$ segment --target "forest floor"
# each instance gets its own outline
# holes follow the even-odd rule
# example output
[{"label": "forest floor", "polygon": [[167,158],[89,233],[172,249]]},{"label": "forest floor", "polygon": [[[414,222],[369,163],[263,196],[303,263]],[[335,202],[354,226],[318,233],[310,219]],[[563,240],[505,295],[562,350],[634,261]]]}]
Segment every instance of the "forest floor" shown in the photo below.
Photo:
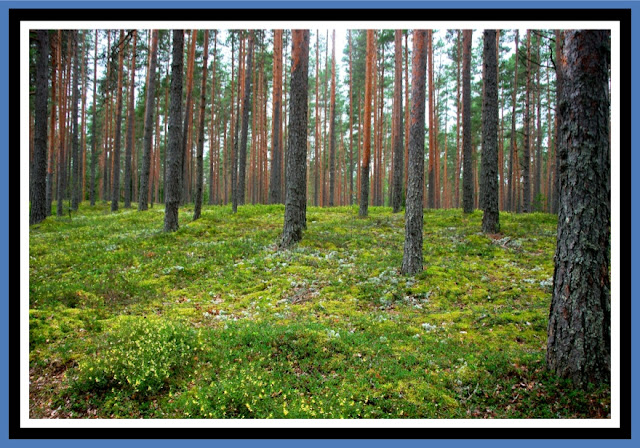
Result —
[{"label": "forest floor", "polygon": [[30,418],[607,418],[610,414],[610,387],[577,390],[545,371],[546,332],[550,304],[557,217],[550,214],[500,214],[501,234],[481,235],[481,211],[466,216],[459,210],[424,210],[424,272],[411,278],[400,274],[404,233],[404,213],[392,214],[390,208],[372,207],[368,219],[357,219],[357,207],[307,208],[308,226],[301,243],[293,250],[277,251],[275,244],[282,229],[284,206],[242,205],[234,216],[229,207],[205,206],[200,220],[191,223],[192,207],[181,208],[179,232],[163,234],[164,207],[158,205],[143,214],[131,209],[111,214],[106,203],[92,208],[84,204],[72,218],[50,218],[29,229],[29,278]]}]

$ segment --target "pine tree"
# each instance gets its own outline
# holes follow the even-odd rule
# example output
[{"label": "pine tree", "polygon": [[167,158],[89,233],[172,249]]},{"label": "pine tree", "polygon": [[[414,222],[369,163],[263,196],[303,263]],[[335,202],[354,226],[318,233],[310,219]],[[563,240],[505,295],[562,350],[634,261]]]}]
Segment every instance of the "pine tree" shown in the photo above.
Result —
[{"label": "pine tree", "polygon": [[153,105],[155,94],[156,73],[158,38],[158,30],[152,30],[152,39],[150,51],[150,57],[145,106],[145,113],[143,143],[143,153],[142,170],[140,176],[140,185],[139,192],[138,211],[148,210],[149,179],[151,168],[151,153],[153,138],[152,132],[153,128]]},{"label": "pine tree", "polygon": [[175,231],[179,228],[178,211],[181,199],[181,180],[182,168],[181,161],[182,157],[181,136],[182,104],[182,90],[184,58],[184,30],[173,30],[172,68],[171,73],[171,98],[169,114],[168,143],[166,162],[167,168],[165,183],[165,208],[164,231],[169,232]]},{"label": "pine tree", "polygon": [[36,224],[44,220],[47,216],[46,208],[47,204],[46,182],[47,172],[47,114],[48,84],[47,79],[48,71],[49,39],[48,30],[37,30],[37,37],[36,87],[35,98],[34,143],[32,185],[30,220],[30,224]]},{"label": "pine tree", "polygon": [[560,171],[560,189],[557,242],[552,299],[548,325],[547,368],[555,374],[569,379],[577,386],[586,388],[589,383],[600,384],[609,382],[611,374],[611,342],[610,265],[610,100],[608,96],[608,76],[610,52],[610,32],[598,30],[566,30],[563,53],[556,58],[562,59],[561,68],[563,81],[562,92],[559,101],[562,129],[558,143],[563,165]]},{"label": "pine tree", "polygon": [[133,37],[131,63],[131,75],[129,97],[129,103],[127,109],[127,130],[125,146],[125,168],[124,191],[124,208],[131,208],[132,184],[132,163],[134,140],[134,131],[133,127],[135,110],[135,81],[136,57],[137,31],[133,29]]},{"label": "pine tree", "polygon": [[273,70],[272,131],[271,150],[272,158],[269,188],[269,202],[273,204],[283,202],[281,186],[281,173],[283,157],[282,158],[281,137],[281,130],[282,90],[282,30],[274,30],[274,39]]},{"label": "pine tree", "polygon": [[111,202],[111,211],[118,211],[120,192],[120,151],[121,133],[122,111],[122,95],[123,73],[124,38],[124,30],[120,30],[120,35],[118,47],[118,77],[116,106],[115,131],[114,145],[113,162],[113,176]]},{"label": "pine tree", "polygon": [[206,91],[207,74],[208,52],[208,46],[209,34],[208,30],[204,30],[203,67],[200,94],[199,124],[197,145],[196,164],[196,185],[194,203],[195,201],[193,220],[199,219],[201,213],[203,198],[203,192],[204,172],[203,159],[205,127]]},{"label": "pine tree", "polygon": [[395,66],[394,89],[394,103],[393,116],[394,123],[393,162],[393,188],[392,205],[394,214],[399,212],[402,206],[403,180],[403,149],[402,95],[402,30],[395,30],[395,36],[394,40],[395,50]]},{"label": "pine tree", "polygon": [[361,179],[359,212],[359,216],[363,218],[368,216],[369,190],[369,173],[371,145],[371,108],[372,96],[373,60],[375,52],[374,47],[374,41],[375,37],[374,30],[367,30],[367,39],[366,62],[364,111],[363,156],[361,171]]},{"label": "pine tree", "polygon": [[425,110],[425,97],[427,50],[427,30],[413,30],[413,46],[411,94],[412,101],[411,108],[411,118],[409,138],[409,168],[407,190],[405,218],[405,235],[403,259],[401,273],[412,275],[421,271],[423,267],[423,199],[424,170]]},{"label": "pine tree", "polygon": [[308,88],[309,36],[309,30],[292,30],[292,56],[290,100],[288,154],[287,164],[285,212],[284,225],[280,248],[287,248],[300,241],[302,237],[302,231],[305,226],[306,218],[306,151],[308,106],[307,102]]},{"label": "pine tree", "polygon": [[463,84],[463,148],[463,207],[464,213],[471,213],[474,208],[474,194],[471,134],[471,56],[472,30],[463,30],[463,66],[462,70]]}]

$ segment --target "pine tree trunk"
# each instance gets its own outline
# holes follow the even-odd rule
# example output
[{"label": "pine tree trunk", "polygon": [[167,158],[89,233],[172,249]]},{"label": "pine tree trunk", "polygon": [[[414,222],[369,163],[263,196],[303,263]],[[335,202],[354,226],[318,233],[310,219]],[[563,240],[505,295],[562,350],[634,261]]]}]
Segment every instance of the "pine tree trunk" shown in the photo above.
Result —
[{"label": "pine tree trunk", "polygon": [[179,226],[178,219],[178,211],[181,199],[181,182],[182,168],[181,161],[183,156],[181,142],[182,98],[182,88],[184,57],[183,53],[184,47],[184,30],[173,30],[172,68],[171,73],[171,98],[169,114],[169,131],[166,162],[167,170],[165,185],[165,208],[164,231],[169,232],[177,230]]},{"label": "pine tree trunk", "polygon": [[306,152],[308,108],[307,104],[308,86],[309,38],[309,30],[292,30],[292,58],[290,99],[288,155],[287,164],[285,213],[283,233],[280,245],[281,248],[287,248],[300,241],[302,237],[302,231],[305,226],[306,216],[305,212],[306,196]]},{"label": "pine tree trunk", "polygon": [[413,45],[411,96],[412,100],[411,109],[411,118],[409,138],[409,166],[405,218],[405,235],[403,259],[401,273],[412,275],[422,271],[423,265],[423,185],[424,181],[425,97],[427,50],[427,30],[413,30]]},{"label": "pine tree trunk", "polygon": [[[63,82],[62,73],[60,70],[61,77],[59,85],[61,90],[60,98],[62,107],[60,118],[59,148],[58,163],[57,196],[57,216],[60,217],[64,216],[63,203],[65,194],[66,186],[67,171],[66,166],[67,162],[66,157],[66,126],[67,120],[66,116],[68,108],[67,105],[67,99],[66,84],[70,78],[71,56],[71,40],[67,35],[67,50],[66,54],[68,63],[66,71],[67,75],[67,80]],[[59,32],[59,39],[61,42],[61,32]]]},{"label": "pine tree trunk", "polygon": [[527,59],[525,76],[526,82],[525,104],[524,121],[524,131],[523,154],[522,170],[523,184],[523,195],[522,210],[524,213],[531,212],[531,190],[530,167],[530,96],[531,60],[530,62],[531,54],[530,48],[531,46],[531,30],[527,30]]},{"label": "pine tree trunk", "polygon": [[[55,156],[56,117],[59,110],[56,97],[57,93],[57,65],[60,43],[56,38],[57,35],[52,35],[55,37],[51,41],[51,66],[52,80],[51,93],[52,97],[51,106],[51,119],[48,161],[47,171],[46,202],[46,216],[51,216],[53,193]],[[95,93],[94,100],[95,102]]]},{"label": "pine tree trunk", "polygon": [[561,133],[563,126],[562,121],[562,117],[560,113],[559,99],[563,94],[563,69],[564,59],[562,56],[563,48],[564,32],[560,30],[555,30],[555,51],[556,57],[555,61],[556,67],[556,138],[556,146],[554,187],[554,191],[552,207],[552,213],[557,214],[559,211],[560,185],[560,174],[562,170],[562,164],[563,158],[561,152],[562,149],[559,143],[563,138]]},{"label": "pine tree trunk", "polygon": [[95,207],[96,191],[96,165],[98,156],[97,151],[97,139],[96,130],[97,115],[96,104],[97,94],[96,96],[97,88],[97,61],[98,39],[98,30],[95,31],[94,56],[94,68],[93,91],[93,107],[92,130],[92,149],[90,183],[90,205]]},{"label": "pine tree trunk", "polygon": [[135,112],[135,79],[136,57],[137,31],[133,30],[133,44],[131,64],[131,76],[129,96],[129,101],[127,119],[127,129],[125,153],[125,167],[124,190],[124,208],[131,208],[132,184],[132,159],[134,139],[133,119]]},{"label": "pine tree trunk", "polygon": [[248,46],[246,63],[244,71],[245,74],[244,79],[243,108],[241,143],[239,155],[239,162],[238,185],[237,189],[238,195],[237,199],[238,205],[245,205],[245,186],[247,150],[248,131],[249,119],[249,110],[251,107],[251,89],[252,85],[251,81],[254,39],[254,35],[253,30],[250,30],[248,40]]},{"label": "pine tree trunk", "polygon": [[199,219],[201,213],[203,198],[204,166],[203,158],[205,131],[206,87],[207,77],[208,49],[209,31],[205,29],[204,34],[203,64],[201,86],[200,92],[201,96],[200,100],[199,121],[196,161],[196,185],[195,192],[193,221]]},{"label": "pine tree trunk", "polygon": [[281,131],[282,89],[282,30],[274,30],[274,37],[273,87],[272,132],[271,148],[272,158],[269,188],[269,204],[283,203],[281,187],[282,149],[280,144],[281,140]]},{"label": "pine tree trunk", "polygon": [[496,35],[496,30],[484,30],[483,73],[484,88],[483,93],[482,128],[482,167],[480,192],[482,196],[483,209],[482,232],[494,234],[499,232],[499,204],[498,175],[498,99],[497,76]]},{"label": "pine tree trunk", "polygon": [[332,59],[331,82],[330,105],[329,156],[329,197],[328,206],[334,206],[335,197],[336,171],[336,152],[335,107],[335,85],[336,81],[335,72],[335,30],[333,30],[332,39]]},{"label": "pine tree trunk", "polygon": [[460,30],[457,30],[458,37],[457,40],[456,65],[457,87],[456,107],[457,109],[456,113],[457,117],[456,122],[456,166],[454,187],[455,191],[455,208],[459,208],[460,204],[460,175],[462,155],[462,149],[460,143],[460,133],[462,109],[461,96],[461,48],[462,50],[461,41]]},{"label": "pine tree trunk", "polygon": [[403,177],[403,154],[404,150],[403,146],[402,97],[402,30],[395,30],[395,68],[394,91],[394,108],[393,112],[394,128],[393,153],[394,153],[393,166],[393,194],[392,201],[393,213],[399,212],[402,205],[402,199],[403,187],[402,183]]},{"label": "pine tree trunk", "polygon": [[[536,127],[537,131],[536,142],[536,167],[534,189],[534,210],[539,212],[543,210],[542,205],[541,189],[542,179],[542,149],[541,144],[542,136],[541,113],[542,113],[541,100],[541,86],[540,65],[538,65],[536,72],[537,111],[536,115],[537,119],[537,123]],[[540,35],[537,38],[537,63],[540,64]]]},{"label": "pine tree trunk", "polygon": [[587,387],[588,383],[600,384],[609,382],[611,373],[610,256],[610,101],[608,95],[608,64],[610,32],[595,30],[566,30],[564,48],[560,57],[563,81],[562,94],[559,98],[562,130],[558,148],[561,148],[562,168],[560,172],[560,199],[553,293],[549,319],[547,350],[547,368],[560,377],[568,378],[578,387]]},{"label": "pine tree trunk", "polygon": [[471,134],[471,91],[470,87],[471,83],[471,58],[472,30],[463,30],[463,67],[462,71],[463,83],[463,205],[464,213],[469,213],[473,212],[474,206],[474,189]]},{"label": "pine tree trunk", "polygon": [[519,31],[516,29],[515,42],[515,69],[512,94],[512,110],[511,131],[510,140],[511,142],[508,173],[509,181],[507,199],[507,210],[511,211],[515,211],[517,206],[516,183],[517,185],[516,177],[514,171],[514,167],[517,168],[518,161],[517,156],[516,131],[516,104],[518,80],[518,70],[519,60],[518,56],[519,52],[518,48],[519,40]]},{"label": "pine tree trunk", "polygon": [[79,151],[78,107],[79,93],[79,61],[78,38],[78,30],[73,31],[73,45],[74,49],[73,70],[72,105],[71,119],[72,121],[72,166],[71,176],[72,180],[71,203],[71,210],[77,211],[80,193],[81,184],[80,180]]},{"label": "pine tree trunk", "polygon": [[122,111],[122,95],[123,73],[124,36],[124,30],[120,30],[118,50],[118,81],[117,90],[114,145],[113,162],[113,176],[111,200],[111,211],[118,211],[120,192],[120,151],[121,133]]},{"label": "pine tree trunk", "polygon": [[148,209],[148,203],[149,181],[151,166],[151,153],[153,138],[153,105],[155,93],[155,85],[157,57],[158,37],[158,30],[152,30],[152,40],[150,52],[150,58],[148,82],[146,94],[145,117],[143,139],[143,153],[142,170],[140,176],[140,181],[138,211],[143,211]]},{"label": "pine tree trunk", "polygon": [[181,141],[183,156],[181,164],[182,169],[181,180],[182,188],[181,203],[186,204],[189,199],[189,194],[190,186],[189,181],[190,169],[190,157],[191,151],[190,142],[192,111],[193,70],[195,55],[195,48],[197,37],[197,30],[191,30],[189,52],[189,56],[187,64],[186,98],[184,124]]},{"label": "pine tree trunk", "polygon": [[363,158],[361,172],[361,186],[359,210],[359,217],[363,218],[368,216],[369,188],[369,172],[371,145],[371,105],[373,92],[372,91],[373,66],[374,50],[374,38],[375,40],[374,30],[367,30],[367,42],[366,63],[364,113]]},{"label": "pine tree trunk", "polygon": [[432,209],[435,208],[436,202],[436,196],[435,173],[436,168],[435,163],[435,145],[434,104],[433,65],[432,30],[427,30],[428,72],[428,80],[429,86],[428,90],[429,110],[428,126],[429,128],[429,137],[428,176],[428,207]]},{"label": "pine tree trunk", "polygon": [[46,206],[47,202],[46,182],[47,176],[47,131],[48,71],[49,37],[47,30],[37,30],[37,45],[38,55],[36,67],[36,79],[34,131],[34,142],[31,205],[29,224],[36,224],[44,220],[47,216]]}]

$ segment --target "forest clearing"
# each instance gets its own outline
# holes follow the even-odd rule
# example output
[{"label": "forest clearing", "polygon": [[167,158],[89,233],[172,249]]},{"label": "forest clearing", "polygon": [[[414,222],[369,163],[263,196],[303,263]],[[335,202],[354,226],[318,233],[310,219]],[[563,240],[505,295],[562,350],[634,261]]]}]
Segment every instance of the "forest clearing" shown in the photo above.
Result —
[{"label": "forest clearing", "polygon": [[552,282],[556,218],[549,214],[501,214],[502,234],[486,236],[480,232],[481,212],[465,215],[459,210],[425,211],[425,270],[412,278],[398,274],[402,258],[403,216],[385,208],[372,208],[369,220],[357,219],[357,207],[309,208],[306,236],[294,250],[276,251],[275,243],[282,227],[283,205],[244,206],[233,215],[229,207],[205,206],[200,220],[191,222],[192,206],[180,210],[180,229],[171,235],[161,232],[163,209],[157,205],[144,214],[123,210],[111,215],[108,205],[85,206],[70,220],[48,220],[31,230],[30,339],[31,417],[36,418],[483,418],[604,418],[611,412],[608,386],[581,391],[545,372],[546,335]]},{"label": "forest clearing", "polygon": [[338,63],[336,30],[32,30],[30,34],[29,157],[29,416],[37,418],[611,418],[611,36],[609,30],[339,30],[342,58]]}]

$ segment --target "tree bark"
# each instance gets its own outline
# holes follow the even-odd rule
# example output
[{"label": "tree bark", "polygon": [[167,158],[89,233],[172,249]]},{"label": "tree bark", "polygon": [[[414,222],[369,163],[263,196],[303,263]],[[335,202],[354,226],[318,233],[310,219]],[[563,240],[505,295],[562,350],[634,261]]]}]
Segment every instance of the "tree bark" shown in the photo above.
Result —
[{"label": "tree bark", "polygon": [[113,161],[113,175],[111,201],[111,211],[118,211],[120,192],[120,152],[122,112],[122,95],[123,73],[124,36],[124,30],[120,30],[118,50],[118,78],[116,104],[115,131]]},{"label": "tree bark", "polygon": [[253,30],[249,30],[248,46],[245,69],[244,83],[243,105],[242,110],[243,114],[242,121],[242,128],[239,157],[238,189],[238,205],[245,205],[245,186],[246,170],[247,148],[249,117],[249,110],[251,107],[251,91],[252,85],[251,81],[254,40],[254,35]]},{"label": "tree bark", "polygon": [[564,58],[562,57],[563,49],[564,32],[560,30],[555,30],[555,48],[556,60],[555,59],[556,72],[556,149],[554,177],[554,191],[552,207],[552,213],[557,214],[559,210],[560,186],[560,173],[562,169],[562,162],[563,158],[561,152],[562,149],[559,143],[563,138],[561,134],[562,126],[562,117],[560,113],[559,99],[563,94],[563,70]]},{"label": "tree bark", "polygon": [[402,98],[402,30],[395,30],[395,65],[394,88],[394,108],[393,112],[394,126],[394,134],[393,151],[394,155],[393,166],[393,196],[392,201],[393,213],[399,212],[402,205],[402,199],[403,187],[402,183],[403,177],[403,167],[404,163],[403,158],[404,147],[403,143]]},{"label": "tree bark", "polygon": [[47,187],[46,183],[47,175],[47,131],[48,71],[49,39],[48,30],[37,30],[37,36],[38,40],[37,45],[38,55],[36,67],[36,87],[34,129],[34,141],[32,187],[30,224],[36,224],[44,220],[47,216]]},{"label": "tree bark", "polygon": [[559,214],[552,303],[549,318],[547,350],[547,368],[555,374],[569,379],[578,387],[609,382],[611,371],[610,272],[610,102],[608,94],[608,64],[610,31],[594,30],[565,30],[565,46],[562,55],[562,94],[559,98],[562,130],[558,148],[562,147],[561,156]]},{"label": "tree bark", "polygon": [[129,96],[129,101],[127,119],[127,129],[125,153],[125,167],[124,190],[124,208],[131,208],[132,187],[132,160],[134,141],[134,137],[133,120],[135,112],[135,80],[136,58],[137,30],[133,30],[133,44],[131,64],[131,76]]},{"label": "tree bark", "polygon": [[94,64],[93,95],[93,107],[92,130],[92,150],[90,176],[90,205],[95,207],[96,191],[96,177],[97,149],[97,137],[96,133],[97,117],[96,103],[97,79],[97,60],[98,38],[98,30],[95,31]]},{"label": "tree bark", "polygon": [[524,131],[523,154],[522,170],[523,184],[523,193],[522,210],[524,213],[531,212],[531,190],[530,167],[530,92],[531,53],[530,49],[531,45],[531,34],[530,30],[527,30],[527,59],[525,76],[526,80],[525,106],[524,117]]},{"label": "tree bark", "polygon": [[332,58],[331,81],[330,106],[329,155],[329,197],[328,206],[334,206],[335,197],[336,169],[336,153],[335,108],[335,85],[336,81],[335,72],[335,67],[336,63],[335,58],[335,30],[333,30],[332,39]]},{"label": "tree bark", "polygon": [[272,158],[269,188],[269,201],[271,204],[282,203],[281,177],[282,163],[281,132],[282,88],[282,36],[283,30],[274,30],[274,37],[273,88],[273,97],[272,102],[273,106],[272,115],[272,133],[271,148]]},{"label": "tree bark", "polygon": [[405,218],[405,235],[403,259],[401,273],[412,275],[421,271],[423,267],[423,188],[424,181],[425,97],[427,50],[427,32],[423,30],[413,30],[413,46],[411,95],[412,101],[409,140],[409,166]]},{"label": "tree bark", "polygon": [[182,168],[181,161],[182,157],[181,136],[182,104],[182,86],[184,61],[183,57],[184,43],[184,30],[173,30],[172,68],[171,75],[171,98],[169,115],[168,144],[166,161],[167,171],[165,185],[165,209],[164,232],[170,232],[178,230],[178,211],[181,199],[181,180]]},{"label": "tree bark", "polygon": [[472,30],[463,30],[463,109],[463,205],[464,213],[471,213],[474,209],[474,188],[472,156],[471,129],[471,91],[470,87],[471,81],[471,56]]},{"label": "tree bark", "polygon": [[368,216],[369,188],[369,172],[371,145],[371,105],[373,92],[372,91],[373,66],[374,50],[374,41],[375,37],[374,30],[367,30],[367,41],[366,62],[364,112],[363,158],[361,172],[361,191],[359,209],[359,217],[363,218]]},{"label": "tree bark", "polygon": [[194,202],[195,202],[194,208],[193,221],[199,219],[201,213],[203,198],[203,192],[204,172],[203,159],[205,127],[206,92],[208,53],[209,30],[204,29],[204,36],[203,63],[201,86],[200,92],[201,96],[200,101],[198,138],[197,143],[196,166],[196,185]]},{"label": "tree bark", "polygon": [[150,52],[150,59],[145,111],[144,131],[143,136],[143,157],[142,170],[140,176],[139,198],[138,211],[143,211],[148,209],[148,200],[149,180],[151,165],[151,148],[153,137],[152,133],[153,127],[153,104],[155,93],[155,77],[157,58],[158,34],[158,30],[152,30],[152,42]]},{"label": "tree bark", "polygon": [[289,125],[289,135],[286,182],[287,190],[286,195],[284,225],[280,248],[287,248],[300,241],[302,237],[302,231],[305,225],[306,183],[306,150],[308,107],[307,102],[308,90],[309,30],[292,30],[292,56]]},{"label": "tree bark", "polygon": [[482,231],[486,233],[494,234],[499,232],[499,201],[498,178],[498,99],[497,76],[496,35],[496,30],[484,30],[483,73],[484,88],[483,93],[482,128],[482,162],[481,185],[480,190],[482,197],[483,210]]}]

